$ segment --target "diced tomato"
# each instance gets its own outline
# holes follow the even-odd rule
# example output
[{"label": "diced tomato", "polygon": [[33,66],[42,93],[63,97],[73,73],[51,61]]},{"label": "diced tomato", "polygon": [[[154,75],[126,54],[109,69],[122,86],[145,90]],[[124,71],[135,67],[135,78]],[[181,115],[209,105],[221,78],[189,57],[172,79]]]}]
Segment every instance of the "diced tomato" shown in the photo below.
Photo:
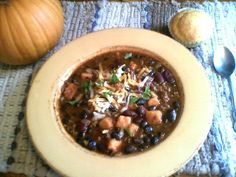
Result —
[{"label": "diced tomato", "polygon": [[113,152],[118,152],[120,150],[122,143],[122,141],[119,141],[115,139],[111,139],[110,141],[109,139],[108,145],[108,149],[112,151]]},{"label": "diced tomato", "polygon": [[121,116],[123,115],[119,116],[119,117],[116,123],[116,127],[121,128],[127,128],[131,123],[131,117],[127,116]]},{"label": "diced tomato", "polygon": [[113,127],[113,122],[111,118],[110,117],[106,117],[102,119],[99,123],[100,128],[105,129],[109,129]]},{"label": "diced tomato", "polygon": [[149,98],[148,105],[149,106],[158,106],[160,103],[158,99],[156,98],[158,97],[154,97],[150,99]]},{"label": "diced tomato", "polygon": [[135,104],[129,104],[128,107],[129,110],[136,110],[137,109],[137,105]]},{"label": "diced tomato", "polygon": [[139,126],[133,123],[129,125],[128,130],[131,137],[135,136],[138,131],[139,127]]},{"label": "diced tomato", "polygon": [[148,122],[152,125],[158,125],[162,123],[162,112],[159,110],[155,110],[153,111],[146,111],[146,118]]}]

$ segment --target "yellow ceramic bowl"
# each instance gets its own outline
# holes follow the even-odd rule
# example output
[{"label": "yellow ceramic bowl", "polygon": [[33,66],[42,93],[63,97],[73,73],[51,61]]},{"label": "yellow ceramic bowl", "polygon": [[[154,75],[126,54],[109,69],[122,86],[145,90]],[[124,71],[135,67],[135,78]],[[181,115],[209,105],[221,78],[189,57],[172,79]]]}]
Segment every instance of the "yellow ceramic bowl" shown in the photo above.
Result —
[{"label": "yellow ceramic bowl", "polygon": [[[28,127],[33,143],[40,154],[49,165],[62,175],[72,177],[150,177],[167,176],[173,173],[179,169],[190,160],[200,147],[205,139],[211,125],[212,117],[211,92],[207,78],[197,60],[187,49],[167,36],[147,30],[125,28],[123,29],[113,29],[101,31],[89,34],[78,39],[65,46],[50,58],[39,71],[33,82],[28,96],[27,107],[27,121]],[[154,56],[158,56],[174,72],[182,86],[183,100],[184,105],[180,119],[176,127],[173,131],[163,142],[147,151],[128,156],[114,157],[110,157],[92,152],[82,147],[73,141],[62,127],[56,110],[57,104],[57,99],[60,94],[60,89],[65,79],[67,79],[77,66],[86,60],[102,52],[110,50],[127,48],[144,51]]]}]

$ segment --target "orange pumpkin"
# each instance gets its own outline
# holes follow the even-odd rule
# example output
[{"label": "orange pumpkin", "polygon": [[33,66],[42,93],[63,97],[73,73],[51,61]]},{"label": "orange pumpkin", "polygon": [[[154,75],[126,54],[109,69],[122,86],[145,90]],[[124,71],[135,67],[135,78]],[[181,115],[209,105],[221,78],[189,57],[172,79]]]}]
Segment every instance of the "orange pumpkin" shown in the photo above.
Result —
[{"label": "orange pumpkin", "polygon": [[58,0],[9,0],[7,4],[0,4],[0,61],[7,64],[20,65],[32,63],[36,61],[54,47],[60,38],[63,30],[63,13],[61,5]]}]

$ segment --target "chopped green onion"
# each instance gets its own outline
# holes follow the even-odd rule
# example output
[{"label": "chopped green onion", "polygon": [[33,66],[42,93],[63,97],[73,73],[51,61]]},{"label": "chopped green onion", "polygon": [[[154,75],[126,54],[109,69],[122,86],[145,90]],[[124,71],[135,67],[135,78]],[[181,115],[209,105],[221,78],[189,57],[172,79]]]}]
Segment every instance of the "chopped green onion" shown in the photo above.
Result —
[{"label": "chopped green onion", "polygon": [[151,95],[150,87],[145,87],[145,89],[142,95],[143,98],[145,99],[149,99]]},{"label": "chopped green onion", "polygon": [[87,81],[83,83],[82,86],[82,87],[84,90],[86,92],[90,91],[90,90],[92,86],[92,82],[91,81]]},{"label": "chopped green onion", "polygon": [[103,92],[103,95],[106,96],[113,94],[112,93],[110,90],[108,91]]},{"label": "chopped green onion", "polygon": [[95,82],[95,85],[99,86],[103,86],[104,82],[105,81],[99,80]]},{"label": "chopped green onion", "polygon": [[110,80],[110,81],[113,85],[114,84],[118,82],[119,82],[119,80],[117,76],[114,72],[113,70]]},{"label": "chopped green onion", "polygon": [[78,100],[74,100],[66,102],[73,106],[75,106],[78,102]]},{"label": "chopped green onion", "polygon": [[134,96],[131,96],[130,99],[129,104],[133,104],[137,102],[138,98]]},{"label": "chopped green onion", "polygon": [[132,53],[126,53],[124,57],[124,59],[127,59],[125,60],[130,59],[134,56],[133,55]]}]

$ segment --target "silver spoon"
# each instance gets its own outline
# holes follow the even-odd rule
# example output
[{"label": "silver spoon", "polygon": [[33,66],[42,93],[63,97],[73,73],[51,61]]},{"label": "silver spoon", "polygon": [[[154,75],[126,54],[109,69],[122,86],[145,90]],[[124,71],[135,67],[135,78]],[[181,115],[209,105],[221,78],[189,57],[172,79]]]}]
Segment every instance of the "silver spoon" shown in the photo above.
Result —
[{"label": "silver spoon", "polygon": [[236,92],[236,86],[235,88],[236,81],[234,80],[232,80],[232,76],[231,76],[235,69],[235,59],[231,51],[226,47],[218,47],[214,55],[213,64],[215,69],[217,73],[226,78],[229,84],[230,88],[231,95],[233,96],[232,100],[233,108],[232,113],[233,127],[235,132],[236,130],[236,113],[235,108],[236,108],[235,104],[236,98],[235,96]]}]

